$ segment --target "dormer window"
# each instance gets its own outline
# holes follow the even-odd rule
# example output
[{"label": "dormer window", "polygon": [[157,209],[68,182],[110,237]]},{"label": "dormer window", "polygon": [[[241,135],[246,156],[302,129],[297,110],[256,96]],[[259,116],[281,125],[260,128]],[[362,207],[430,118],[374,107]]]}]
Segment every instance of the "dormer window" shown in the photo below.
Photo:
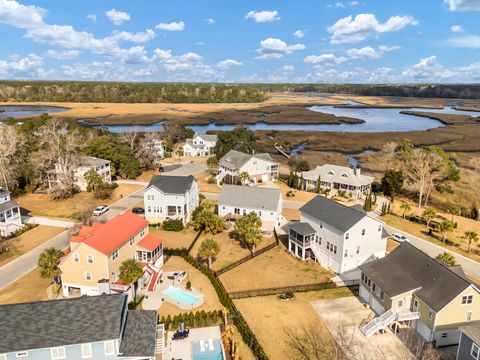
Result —
[{"label": "dormer window", "polygon": [[334,175],[333,171],[329,171],[328,174],[330,175]]},{"label": "dormer window", "polygon": [[342,177],[348,177],[348,175],[344,173],[343,175],[342,173]]}]

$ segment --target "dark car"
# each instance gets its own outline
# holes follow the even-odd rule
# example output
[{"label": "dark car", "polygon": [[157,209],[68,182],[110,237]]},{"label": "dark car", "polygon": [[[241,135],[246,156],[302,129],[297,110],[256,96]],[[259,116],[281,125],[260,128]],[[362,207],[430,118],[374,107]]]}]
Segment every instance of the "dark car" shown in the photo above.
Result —
[{"label": "dark car", "polygon": [[145,213],[145,209],[141,207],[135,207],[132,209],[132,213],[140,215],[144,215]]}]

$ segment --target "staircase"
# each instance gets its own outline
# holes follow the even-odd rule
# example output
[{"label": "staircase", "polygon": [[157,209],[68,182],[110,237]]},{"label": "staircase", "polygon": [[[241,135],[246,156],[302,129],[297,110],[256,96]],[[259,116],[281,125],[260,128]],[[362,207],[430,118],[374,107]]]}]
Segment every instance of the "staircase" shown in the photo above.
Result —
[{"label": "staircase", "polygon": [[415,320],[420,318],[420,316],[419,312],[400,312],[402,313],[397,313],[397,319],[398,321],[402,321]]},{"label": "staircase", "polygon": [[157,327],[157,331],[155,349],[156,359],[159,360],[164,360],[165,358],[165,331],[164,324],[158,324]]},{"label": "staircase", "polygon": [[338,194],[338,190],[333,188],[331,189],[330,190],[327,196],[328,199],[332,199],[334,197]]},{"label": "staircase", "polygon": [[220,184],[227,174],[227,172],[225,171],[221,171],[220,173],[215,176],[215,178],[217,182],[217,184]]},{"label": "staircase", "polygon": [[419,319],[420,316],[418,312],[393,312],[391,309],[386,312],[380,316],[373,319],[371,321],[361,328],[362,333],[367,337],[368,337],[374,334],[378,331],[385,329],[396,320],[399,321],[405,321]]},{"label": "staircase", "polygon": [[311,245],[310,249],[311,249],[315,257],[317,262],[320,263],[321,253],[320,248],[318,244],[314,242],[312,242]]}]

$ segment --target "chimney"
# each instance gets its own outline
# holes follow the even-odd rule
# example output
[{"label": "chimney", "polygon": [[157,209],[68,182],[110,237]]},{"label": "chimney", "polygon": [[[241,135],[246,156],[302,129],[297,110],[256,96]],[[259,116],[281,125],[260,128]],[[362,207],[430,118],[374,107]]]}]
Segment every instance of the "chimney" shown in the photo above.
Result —
[{"label": "chimney", "polygon": [[362,175],[361,174],[361,169],[362,168],[358,167],[353,171],[355,171],[355,175],[358,176]]}]

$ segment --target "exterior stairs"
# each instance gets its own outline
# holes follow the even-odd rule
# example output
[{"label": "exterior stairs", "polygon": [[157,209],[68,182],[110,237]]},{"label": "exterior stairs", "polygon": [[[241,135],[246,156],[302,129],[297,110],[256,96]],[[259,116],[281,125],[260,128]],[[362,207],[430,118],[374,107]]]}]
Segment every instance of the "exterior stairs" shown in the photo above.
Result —
[{"label": "exterior stairs", "polygon": [[220,184],[227,174],[227,172],[225,171],[221,171],[220,173],[215,176],[215,177],[217,184]]},{"label": "exterior stairs", "polygon": [[373,319],[368,323],[361,328],[362,333],[368,338],[373,335],[377,332],[385,329],[396,320],[401,321],[414,320],[419,318],[419,312],[393,312],[391,309],[386,312],[380,316]]},{"label": "exterior stairs", "polygon": [[155,348],[156,360],[164,360],[165,358],[165,329],[164,324],[158,324],[157,327],[156,341]]},{"label": "exterior stairs", "polygon": [[312,242],[311,245],[310,249],[311,249],[315,257],[317,262],[320,263],[321,254],[320,247],[314,242]]}]

